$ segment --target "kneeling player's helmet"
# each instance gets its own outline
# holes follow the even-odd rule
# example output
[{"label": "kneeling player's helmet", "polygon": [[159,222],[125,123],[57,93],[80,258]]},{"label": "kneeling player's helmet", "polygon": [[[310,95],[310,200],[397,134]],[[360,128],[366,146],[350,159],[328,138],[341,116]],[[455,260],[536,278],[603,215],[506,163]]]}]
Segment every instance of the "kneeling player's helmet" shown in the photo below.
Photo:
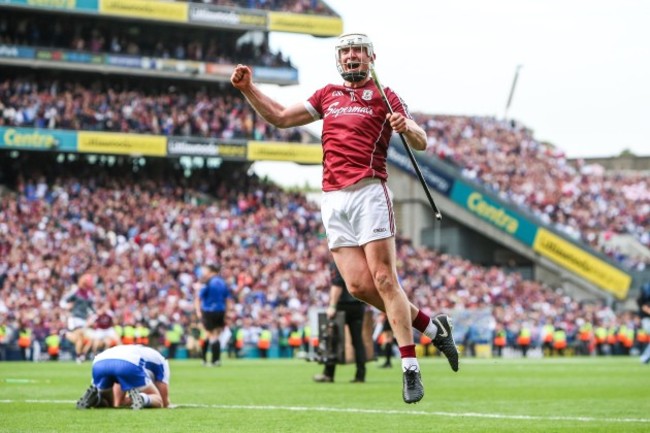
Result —
[{"label": "kneeling player's helmet", "polygon": [[[351,82],[356,82],[364,80],[368,76],[369,64],[373,61],[375,57],[373,45],[371,41],[367,35],[362,33],[348,33],[338,36],[335,47],[335,55],[337,70],[344,80]],[[359,62],[349,60],[344,65],[341,57],[342,51],[355,48],[359,48],[367,53],[367,58],[358,58]]]}]

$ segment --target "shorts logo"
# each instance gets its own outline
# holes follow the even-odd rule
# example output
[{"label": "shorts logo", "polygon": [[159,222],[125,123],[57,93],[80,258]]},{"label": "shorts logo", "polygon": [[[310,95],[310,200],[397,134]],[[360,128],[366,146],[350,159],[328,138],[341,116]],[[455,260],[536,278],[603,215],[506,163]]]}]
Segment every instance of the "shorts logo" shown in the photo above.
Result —
[{"label": "shorts logo", "polygon": [[387,229],[385,228],[377,228],[373,230],[373,233],[383,233],[387,231]]},{"label": "shorts logo", "polygon": [[363,94],[362,95],[362,99],[367,101],[372,99],[373,93],[373,91],[371,90],[364,90]]}]

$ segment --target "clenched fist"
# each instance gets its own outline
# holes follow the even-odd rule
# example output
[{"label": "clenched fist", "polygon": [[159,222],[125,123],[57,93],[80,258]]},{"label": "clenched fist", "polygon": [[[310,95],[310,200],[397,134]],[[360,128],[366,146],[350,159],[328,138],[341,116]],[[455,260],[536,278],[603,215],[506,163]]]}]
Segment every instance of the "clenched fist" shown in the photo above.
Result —
[{"label": "clenched fist", "polygon": [[241,91],[247,88],[251,85],[252,81],[252,72],[251,68],[245,65],[238,64],[233,71],[231,78],[231,82],[233,86]]}]

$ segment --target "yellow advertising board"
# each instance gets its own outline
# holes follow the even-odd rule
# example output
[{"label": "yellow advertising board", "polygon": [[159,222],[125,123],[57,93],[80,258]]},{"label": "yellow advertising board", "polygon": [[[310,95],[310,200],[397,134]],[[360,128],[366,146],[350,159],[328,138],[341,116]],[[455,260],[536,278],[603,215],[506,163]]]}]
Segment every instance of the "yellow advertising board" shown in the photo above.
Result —
[{"label": "yellow advertising board", "polygon": [[79,132],[77,140],[78,151],[85,153],[112,154],[132,155],[155,156],[166,156],[167,137],[148,135],[114,133],[92,132]]},{"label": "yellow advertising board", "polygon": [[310,34],[316,36],[339,36],[343,31],[343,23],[341,18],[337,17],[309,15],[275,12],[269,12],[268,17],[268,28],[270,31],[293,32],[293,33]]},{"label": "yellow advertising board", "polygon": [[322,146],[311,144],[310,145],[293,143],[249,141],[247,146],[248,150],[247,157],[248,161],[285,161],[308,164],[322,164]]},{"label": "yellow advertising board", "polygon": [[116,15],[130,17],[136,17],[154,20],[182,22],[188,22],[188,4],[183,2],[156,1],[152,0],[100,0],[99,8],[99,12],[103,14]]},{"label": "yellow advertising board", "polygon": [[539,228],[533,244],[533,250],[579,275],[605,290],[613,294],[619,299],[626,299],[632,279],[630,275],[610,265],[604,261],[586,252],[580,248],[542,228]]}]

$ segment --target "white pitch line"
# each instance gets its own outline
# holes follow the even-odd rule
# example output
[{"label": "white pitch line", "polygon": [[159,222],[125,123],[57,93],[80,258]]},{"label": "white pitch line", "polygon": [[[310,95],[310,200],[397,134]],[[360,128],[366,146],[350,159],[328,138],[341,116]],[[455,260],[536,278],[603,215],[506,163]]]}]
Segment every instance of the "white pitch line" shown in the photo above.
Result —
[{"label": "white pitch line", "polygon": [[[413,415],[450,417],[454,418],[463,417],[533,421],[573,421],[591,423],[650,423],[650,418],[603,418],[576,416],[544,416],[499,414],[491,413],[423,411],[345,408],[323,407],[283,406],[259,405],[229,405],[207,404],[181,404],[172,405],[171,409],[178,408],[200,408],[240,410],[257,410],[276,411],[280,410],[298,412],[307,412],[311,411],[320,412],[367,414]],[[75,401],[61,400],[0,400],[0,404],[25,403],[58,404],[67,404],[74,405]]]}]

